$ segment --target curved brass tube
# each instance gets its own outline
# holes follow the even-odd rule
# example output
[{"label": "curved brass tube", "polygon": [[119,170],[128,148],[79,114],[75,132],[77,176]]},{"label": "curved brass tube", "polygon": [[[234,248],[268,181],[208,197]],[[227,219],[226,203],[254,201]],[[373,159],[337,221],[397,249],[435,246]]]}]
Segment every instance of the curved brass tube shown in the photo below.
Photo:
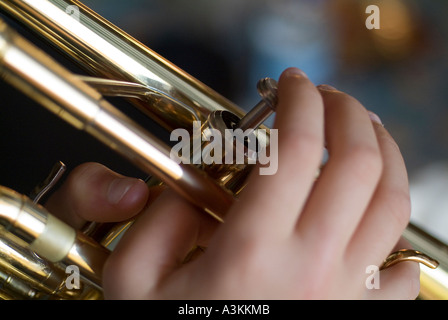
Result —
[{"label": "curved brass tube", "polygon": [[433,259],[427,255],[421,252],[416,250],[406,249],[401,249],[389,255],[384,262],[380,269],[383,270],[401,262],[410,261],[417,262],[422,264],[432,269],[436,269],[439,265],[439,262]]},{"label": "curved brass tube", "polygon": [[[1,9],[51,41],[68,54],[73,57],[86,69],[89,74],[110,79],[125,81],[140,84],[157,89],[171,96],[187,105],[188,109],[178,110],[172,106],[141,103],[135,103],[141,110],[164,127],[170,130],[177,128],[191,129],[191,122],[199,115],[204,122],[212,111],[226,109],[242,117],[243,111],[227,99],[222,96],[165,59],[78,1],[68,0],[1,0],[0,5]],[[76,20],[65,12],[70,6],[76,6],[78,13]]]}]

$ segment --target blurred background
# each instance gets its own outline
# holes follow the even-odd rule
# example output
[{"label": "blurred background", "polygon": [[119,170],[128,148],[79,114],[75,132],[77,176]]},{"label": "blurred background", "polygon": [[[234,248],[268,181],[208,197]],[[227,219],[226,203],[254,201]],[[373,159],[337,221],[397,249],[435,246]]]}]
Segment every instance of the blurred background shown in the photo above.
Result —
[{"label": "blurred background", "polygon": [[[400,146],[409,171],[413,205],[412,218],[414,222],[448,243],[448,105],[448,88],[444,76],[448,75],[448,2],[444,0],[389,0],[385,1],[365,0],[188,0],[84,0],[83,2],[163,56],[242,107],[250,109],[259,99],[255,86],[258,79],[266,76],[277,78],[286,67],[295,66],[304,70],[315,84],[327,83],[354,96],[368,108],[379,115]],[[86,135],[70,128],[5,83],[0,82],[0,184],[28,194],[34,185],[44,177],[55,161],[62,160],[71,168],[85,161],[99,161],[121,173],[141,177],[142,173]],[[368,5],[377,5],[380,10],[380,30],[367,30],[365,23],[369,15],[365,12]]]}]

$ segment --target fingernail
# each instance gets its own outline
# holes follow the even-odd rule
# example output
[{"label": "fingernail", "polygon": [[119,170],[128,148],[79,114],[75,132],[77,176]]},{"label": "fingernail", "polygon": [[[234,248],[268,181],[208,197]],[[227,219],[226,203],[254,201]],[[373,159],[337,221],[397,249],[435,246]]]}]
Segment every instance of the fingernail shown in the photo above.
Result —
[{"label": "fingernail", "polygon": [[285,74],[289,76],[298,76],[307,77],[306,73],[300,69],[292,67],[285,70]]},{"label": "fingernail", "polygon": [[117,178],[112,181],[109,185],[107,196],[108,197],[108,201],[112,204],[117,204],[126,194],[132,187],[136,182],[135,179],[129,178]]},{"label": "fingernail", "polygon": [[320,90],[329,91],[339,91],[334,87],[329,85],[323,84],[316,87]]},{"label": "fingernail", "polygon": [[368,111],[369,116],[371,120],[372,121],[383,126],[383,124],[379,116],[376,114],[370,111]]}]

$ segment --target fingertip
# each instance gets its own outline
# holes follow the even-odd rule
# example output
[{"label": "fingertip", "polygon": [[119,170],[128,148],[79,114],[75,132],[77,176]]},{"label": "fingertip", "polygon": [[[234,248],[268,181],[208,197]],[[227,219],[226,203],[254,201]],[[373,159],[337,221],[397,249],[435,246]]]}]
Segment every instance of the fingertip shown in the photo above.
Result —
[{"label": "fingertip", "polygon": [[[285,127],[282,123],[288,123],[297,129],[299,126],[295,118],[294,114],[299,113],[301,117],[306,116],[300,113],[307,110],[313,112],[318,111],[319,115],[319,120],[323,110],[322,105],[323,105],[322,98],[315,86],[307,76],[305,72],[300,69],[293,67],[287,69],[281,74],[278,85],[278,102],[276,115],[276,119],[274,124],[274,128]],[[287,128],[290,125],[286,125]]]},{"label": "fingertip", "polygon": [[375,113],[371,111],[368,111],[369,118],[373,121],[372,122],[376,123],[384,127],[384,126],[380,117]]},{"label": "fingertip", "polygon": [[280,78],[285,77],[299,77],[308,78],[307,74],[302,70],[298,68],[294,67],[289,67],[283,71]]},{"label": "fingertip", "polygon": [[149,197],[149,190],[147,186],[141,179],[123,176],[103,166],[104,167],[93,168],[90,176],[79,182],[78,188],[84,185],[85,190],[82,192],[84,197],[83,206],[83,210],[78,212],[82,217],[89,221],[110,222],[122,221],[131,218],[139,213],[145,206]]}]

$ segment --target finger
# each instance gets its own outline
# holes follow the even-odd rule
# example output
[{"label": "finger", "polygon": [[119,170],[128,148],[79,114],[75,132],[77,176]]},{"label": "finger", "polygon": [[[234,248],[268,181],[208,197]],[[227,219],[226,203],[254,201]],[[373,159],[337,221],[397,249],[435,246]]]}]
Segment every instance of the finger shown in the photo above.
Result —
[{"label": "finger", "polygon": [[105,292],[110,299],[125,297],[130,298],[148,296],[148,292],[167,276],[180,267],[191,250],[197,245],[206,245],[209,238],[218,224],[214,219],[201,212],[174,193],[169,190],[161,195],[151,206],[142,213],[121,240],[106,263],[104,270],[104,278],[103,283]]},{"label": "finger", "polygon": [[281,75],[278,85],[278,103],[274,130],[278,130],[278,164],[276,173],[272,175],[260,175],[258,168],[255,168],[244,190],[240,196],[240,200],[234,208],[234,217],[230,212],[225,224],[230,224],[230,219],[235,218],[235,224],[245,228],[246,236],[251,232],[267,234],[267,229],[272,233],[287,235],[293,230],[297,219],[314,181],[317,171],[322,159],[324,147],[323,120],[323,108],[322,99],[318,91],[308,78],[300,70],[292,68],[287,70]]},{"label": "finger", "polygon": [[409,221],[411,211],[408,179],[405,164],[397,145],[387,131],[378,121],[380,121],[378,117],[372,114],[374,121],[374,126],[383,159],[383,173],[377,189],[367,211],[356,232],[347,250],[347,258],[352,259],[362,253],[369,254],[371,258],[383,259],[389,253],[393,246],[398,240]]},{"label": "finger", "polygon": [[96,163],[86,163],[79,166],[73,170],[61,188],[50,197],[45,206],[52,213],[76,228],[80,228],[86,221],[112,222],[125,220],[135,215],[143,209],[148,199],[149,193],[148,188],[144,182],[138,179],[125,177],[112,171],[100,164]]},{"label": "finger", "polygon": [[400,300],[404,299],[408,300],[417,298],[420,287],[420,282],[419,278],[420,270],[417,262],[403,262],[385,270],[380,271],[380,287],[377,289],[370,289],[367,295],[367,299],[374,299],[387,300],[391,299]]},{"label": "finger", "polygon": [[367,112],[357,100],[346,94],[331,88],[321,87],[320,89],[324,100],[326,128],[326,139],[329,158],[323,169],[310,197],[302,217],[298,224],[298,232],[314,244],[318,246],[322,245],[326,248],[331,248],[336,255],[340,250],[344,250],[347,244],[362,217],[375,190],[382,171],[382,165],[380,152],[374,130]]}]

